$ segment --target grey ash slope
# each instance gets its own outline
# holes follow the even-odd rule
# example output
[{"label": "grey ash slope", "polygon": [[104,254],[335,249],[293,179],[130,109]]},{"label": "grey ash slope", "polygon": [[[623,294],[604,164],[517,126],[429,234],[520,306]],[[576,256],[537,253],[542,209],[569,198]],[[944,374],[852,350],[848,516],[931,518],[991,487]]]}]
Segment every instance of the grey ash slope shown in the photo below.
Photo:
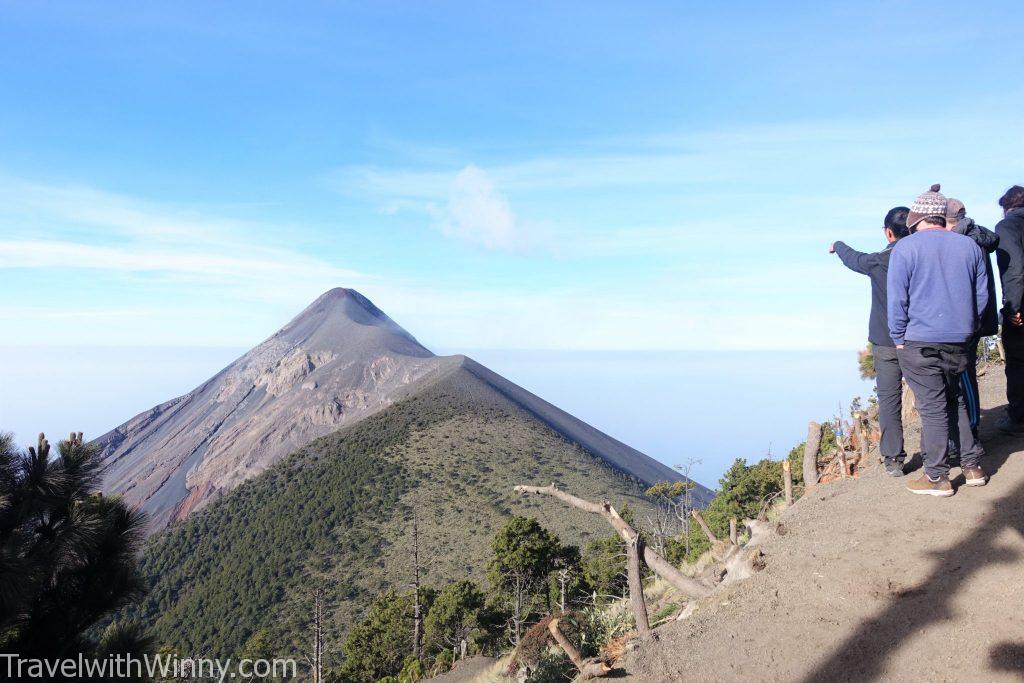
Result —
[{"label": "grey ash slope", "polygon": [[[432,384],[459,366],[570,441],[575,442],[612,466],[644,482],[680,478],[673,470],[604,434],[464,356],[437,357],[366,298],[354,290],[338,288],[326,292],[278,332],[189,393],[148,410],[97,439],[104,459],[106,487],[151,514],[154,530],[180,518],[263,471],[283,457],[310,442],[359,421]],[[711,495],[701,486],[699,496]]]}]

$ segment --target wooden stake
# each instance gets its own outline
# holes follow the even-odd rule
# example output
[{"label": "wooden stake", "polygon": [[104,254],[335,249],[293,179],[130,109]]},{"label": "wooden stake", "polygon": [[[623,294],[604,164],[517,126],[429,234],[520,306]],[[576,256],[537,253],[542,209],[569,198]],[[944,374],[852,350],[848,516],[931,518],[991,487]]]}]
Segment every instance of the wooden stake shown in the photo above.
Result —
[{"label": "wooden stake", "polygon": [[808,426],[808,434],[805,446],[803,465],[803,476],[805,487],[805,496],[818,482],[818,478],[817,459],[819,454],[822,435],[822,426],[818,423],[811,421]]},{"label": "wooden stake", "polygon": [[636,536],[627,546],[627,574],[630,602],[635,618],[637,630],[641,638],[648,638],[651,634],[651,630],[643,592],[640,561],[640,554],[638,546],[642,544],[642,540]]},{"label": "wooden stake", "polygon": [[736,518],[730,518],[730,541],[732,545],[738,545],[738,526]]},{"label": "wooden stake", "polygon": [[791,464],[788,459],[782,461],[784,492],[786,506],[789,507],[793,505],[793,484],[792,479]]}]

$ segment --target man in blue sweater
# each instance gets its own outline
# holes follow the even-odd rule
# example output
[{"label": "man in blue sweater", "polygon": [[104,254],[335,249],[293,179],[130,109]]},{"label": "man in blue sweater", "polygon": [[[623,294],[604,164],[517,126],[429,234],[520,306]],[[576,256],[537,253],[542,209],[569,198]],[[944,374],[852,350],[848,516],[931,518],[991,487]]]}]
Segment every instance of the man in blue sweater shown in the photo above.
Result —
[{"label": "man in blue sweater", "polygon": [[967,486],[983,486],[988,480],[979,463],[984,452],[972,431],[966,413],[957,410],[961,375],[967,368],[969,348],[977,333],[988,298],[988,285],[983,252],[971,239],[946,229],[947,199],[934,184],[930,190],[917,198],[911,207],[907,222],[912,234],[896,244],[892,251],[887,278],[889,331],[899,355],[900,366],[913,392],[922,423],[921,447],[924,460],[924,475],[907,485],[912,493],[945,497],[955,494],[949,478],[949,439],[956,436],[960,445],[961,468]]},{"label": "man in blue sweater", "polygon": [[884,220],[884,230],[888,245],[884,250],[873,253],[859,252],[839,240],[831,246],[830,252],[837,254],[844,265],[855,272],[867,275],[870,279],[872,296],[869,320],[868,339],[872,346],[881,433],[880,449],[886,472],[895,477],[903,476],[905,457],[902,417],[902,383],[903,375],[898,362],[896,349],[889,335],[886,296],[887,274],[892,248],[898,240],[909,235],[906,220],[909,211],[908,207],[895,207],[888,212]]}]

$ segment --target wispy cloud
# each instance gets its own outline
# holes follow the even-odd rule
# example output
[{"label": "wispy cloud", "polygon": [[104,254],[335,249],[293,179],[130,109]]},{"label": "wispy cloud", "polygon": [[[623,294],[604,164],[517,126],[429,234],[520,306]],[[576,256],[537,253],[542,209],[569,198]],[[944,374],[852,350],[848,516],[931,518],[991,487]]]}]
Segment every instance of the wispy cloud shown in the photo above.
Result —
[{"label": "wispy cloud", "polygon": [[370,276],[283,246],[266,242],[267,227],[209,214],[190,208],[156,204],[87,187],[46,185],[0,176],[0,269],[48,269],[102,271],[106,273],[179,280],[210,286],[232,287],[256,295],[316,283],[331,284],[365,282]]}]

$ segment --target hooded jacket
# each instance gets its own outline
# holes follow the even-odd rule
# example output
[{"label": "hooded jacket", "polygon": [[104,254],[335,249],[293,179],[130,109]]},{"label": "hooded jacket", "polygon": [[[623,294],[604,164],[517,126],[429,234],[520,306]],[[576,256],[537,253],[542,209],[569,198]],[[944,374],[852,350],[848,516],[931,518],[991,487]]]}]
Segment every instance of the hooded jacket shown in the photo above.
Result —
[{"label": "hooded jacket", "polygon": [[1010,210],[1004,218],[995,226],[995,231],[999,238],[999,246],[997,252],[997,261],[1002,283],[1003,316],[1011,316],[1021,311],[1024,304],[1024,208],[1016,208]]},{"label": "hooded jacket", "polygon": [[971,218],[962,218],[953,231],[971,238],[980,247],[985,254],[985,268],[988,281],[988,301],[981,315],[979,332],[979,336],[990,336],[998,334],[999,322],[994,273],[990,255],[997,250],[1000,242],[999,236],[995,232],[976,224]]}]

